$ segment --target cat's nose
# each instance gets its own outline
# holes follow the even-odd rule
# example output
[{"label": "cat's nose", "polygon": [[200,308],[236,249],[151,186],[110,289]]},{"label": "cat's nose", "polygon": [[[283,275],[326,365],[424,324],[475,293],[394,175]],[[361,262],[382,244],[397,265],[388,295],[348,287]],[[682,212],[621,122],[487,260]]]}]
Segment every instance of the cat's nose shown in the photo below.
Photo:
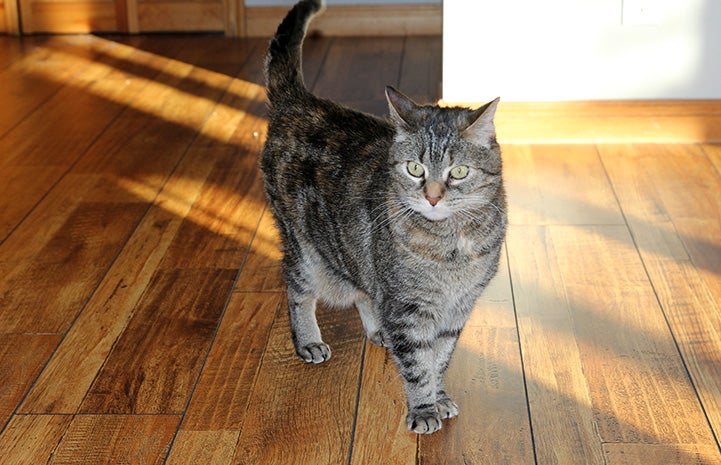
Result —
[{"label": "cat's nose", "polygon": [[428,195],[425,196],[425,197],[431,205],[435,207],[441,199],[443,197],[439,196],[436,196],[432,197]]}]

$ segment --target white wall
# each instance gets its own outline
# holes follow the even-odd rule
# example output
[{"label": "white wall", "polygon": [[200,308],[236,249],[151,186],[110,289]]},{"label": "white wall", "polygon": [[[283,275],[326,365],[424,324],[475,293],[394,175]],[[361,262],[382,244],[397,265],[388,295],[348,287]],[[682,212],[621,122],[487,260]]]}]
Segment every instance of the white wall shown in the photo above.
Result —
[{"label": "white wall", "polygon": [[443,99],[452,102],[473,102],[486,101],[499,95],[506,101],[624,99],[721,99],[721,0],[444,0],[443,83]]},{"label": "white wall", "polygon": [[[440,4],[442,0],[326,0],[326,5],[356,5],[379,4]],[[289,6],[294,4],[297,0],[245,0],[245,6]]]}]

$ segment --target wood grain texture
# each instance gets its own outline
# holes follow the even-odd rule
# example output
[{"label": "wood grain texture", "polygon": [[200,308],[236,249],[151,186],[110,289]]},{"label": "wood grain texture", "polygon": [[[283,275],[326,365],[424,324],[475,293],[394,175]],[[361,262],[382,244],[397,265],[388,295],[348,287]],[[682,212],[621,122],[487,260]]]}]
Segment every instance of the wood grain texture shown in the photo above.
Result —
[{"label": "wood grain texture", "polygon": [[196,465],[200,464],[217,465],[231,465],[239,433],[238,431],[192,431],[182,430],[177,433],[173,447],[166,463],[170,465]]},{"label": "wood grain texture", "polygon": [[[360,370],[360,358],[364,341],[363,331],[358,317],[351,311],[319,310],[319,324],[325,341],[332,347],[332,359],[317,366],[299,360],[292,346],[287,309],[283,303],[269,335],[268,343],[236,450],[234,464],[286,464],[289,460],[299,463],[333,464],[346,463],[348,459]],[[294,438],[290,441],[278,441],[278,438]]]},{"label": "wood grain texture", "polygon": [[403,48],[403,38],[376,38],[360,41],[350,38],[338,38],[332,42],[328,51],[324,71],[316,83],[314,90],[318,95],[343,103],[374,101],[387,106],[384,95],[385,85],[397,85],[400,76],[401,56]]},{"label": "wood grain texture", "polygon": [[405,419],[407,411],[402,379],[390,354],[383,348],[377,347],[366,341],[360,391],[358,401],[357,423],[353,443],[352,465],[359,465],[373,463],[384,463],[398,465],[408,465],[415,464],[418,451],[418,437],[408,431]]},{"label": "wood grain texture", "polygon": [[0,384],[0,430],[7,423],[16,407],[60,341],[60,335],[20,334],[0,334],[0,380],[3,380]]},{"label": "wood grain texture", "polygon": [[[22,407],[21,411],[40,413],[75,413],[86,393],[120,334],[124,331],[137,305],[176,234],[181,222],[200,192],[202,185],[193,180],[207,176],[212,164],[189,157],[168,183],[119,256],[85,309],[80,315],[29,394]],[[198,151],[199,156],[208,153]],[[178,192],[184,193],[179,198]]]},{"label": "wood grain texture", "polygon": [[75,416],[48,464],[57,465],[85,464],[90,463],[100,465],[116,465],[121,463],[159,465],[164,463],[175,429],[179,421],[178,416],[105,416],[82,415]]},{"label": "wood grain texture", "polygon": [[583,463],[605,465],[591,402],[590,392],[581,361],[582,355],[574,333],[573,310],[566,295],[553,244],[548,234],[546,226],[514,226],[510,228],[507,240],[514,299],[518,322],[518,328],[525,373],[529,406],[538,463],[551,464],[568,464]]},{"label": "wood grain texture", "polygon": [[503,156],[505,167],[506,186],[510,205],[509,214],[509,223],[516,224],[624,224],[623,218],[595,147],[588,145],[514,145],[503,146]]},{"label": "wood grain texture", "polygon": [[61,440],[73,417],[68,416],[27,415],[15,415],[0,437],[0,461],[5,465],[20,465],[46,463]]},{"label": "wood grain texture", "polygon": [[721,346],[720,342],[721,324],[717,263],[721,259],[719,237],[721,225],[719,213],[721,206],[711,190],[721,187],[718,177],[707,159],[696,146],[675,146],[670,150],[664,147],[650,146],[610,146],[600,149],[604,162],[653,285],[707,415],[717,435],[721,430],[721,367]]},{"label": "wood grain texture", "polygon": [[[682,362],[628,231],[624,228],[613,226],[599,226],[580,231],[565,227],[551,228],[551,237],[557,254],[559,267],[570,304],[574,310],[574,325],[599,433],[604,442],[628,442],[711,445],[715,441],[688,378]],[[578,273],[583,268],[587,273]]]},{"label": "wood grain texture", "polygon": [[440,97],[440,88],[442,77],[442,64],[441,60],[442,44],[441,38],[437,36],[412,36],[405,38],[403,58],[400,79],[398,86],[399,90],[413,99],[418,103],[436,103]]},{"label": "wood grain texture", "polygon": [[682,444],[673,446],[652,444],[620,444],[610,443],[604,445],[608,465],[643,465],[652,463],[682,465],[716,465],[721,464],[721,459],[716,446],[702,446]]},{"label": "wood grain texture", "polygon": [[158,272],[150,284],[122,335],[114,346],[80,407],[81,413],[128,413],[160,414],[183,413],[203,362],[236,274],[235,270],[205,270],[175,270]]},{"label": "wood grain texture", "polygon": [[181,427],[182,431],[240,431],[245,420],[249,405],[250,398],[254,388],[272,324],[283,299],[279,293],[236,293],[232,297],[199,380]]}]

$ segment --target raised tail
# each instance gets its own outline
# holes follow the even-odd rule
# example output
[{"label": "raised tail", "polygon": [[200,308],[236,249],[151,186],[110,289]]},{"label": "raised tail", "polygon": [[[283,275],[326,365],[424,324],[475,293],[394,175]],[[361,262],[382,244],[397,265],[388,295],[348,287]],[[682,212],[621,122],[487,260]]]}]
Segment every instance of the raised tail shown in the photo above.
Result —
[{"label": "raised tail", "polygon": [[301,67],[301,48],[308,24],[314,15],[324,7],[324,0],[301,0],[293,6],[279,26],[274,36],[270,42],[266,58],[265,71],[268,96],[271,104],[284,96],[297,94],[297,92],[305,90]]}]

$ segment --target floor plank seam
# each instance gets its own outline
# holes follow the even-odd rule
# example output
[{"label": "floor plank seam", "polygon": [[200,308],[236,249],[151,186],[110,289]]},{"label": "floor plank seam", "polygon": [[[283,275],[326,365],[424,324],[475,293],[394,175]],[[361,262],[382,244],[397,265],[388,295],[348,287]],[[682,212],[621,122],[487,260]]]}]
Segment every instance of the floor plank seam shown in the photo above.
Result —
[{"label": "floor plank seam", "polygon": [[518,350],[519,354],[521,377],[522,375],[527,421],[529,426],[530,440],[533,457],[533,464],[539,465],[537,454],[532,416],[528,392],[528,386],[524,359],[523,348],[521,342],[521,337],[516,301],[516,296],[513,284],[513,277],[510,272],[511,266],[507,241],[506,241],[505,254],[505,258],[509,271],[508,275],[510,291],[510,295],[512,302],[513,311],[515,326],[515,333],[518,343]]},{"label": "floor plank seam", "polygon": [[365,360],[366,349],[368,341],[367,342],[367,337],[364,337],[364,342],[362,346],[360,366],[358,378],[358,383],[355,402],[353,420],[351,428],[350,441],[347,464],[351,465],[352,461],[355,438],[359,409],[363,375]]}]

